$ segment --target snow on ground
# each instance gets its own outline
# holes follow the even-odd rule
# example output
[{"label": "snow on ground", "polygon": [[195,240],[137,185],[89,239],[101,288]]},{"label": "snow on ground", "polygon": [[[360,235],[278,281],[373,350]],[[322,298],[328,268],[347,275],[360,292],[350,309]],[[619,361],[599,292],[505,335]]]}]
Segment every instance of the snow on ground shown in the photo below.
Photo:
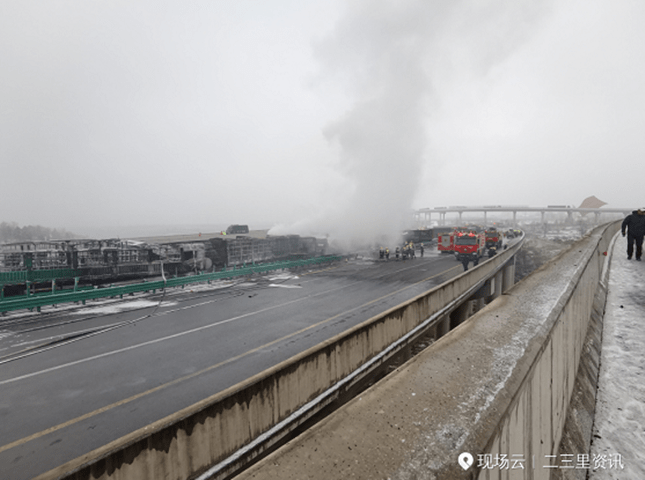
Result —
[{"label": "snow on ground", "polygon": [[268,280],[272,282],[279,281],[277,280],[286,281],[292,279],[296,279],[300,278],[296,275],[292,274],[288,272],[284,272],[284,273],[279,274],[268,277]]},{"label": "snow on ground", "polygon": [[127,301],[100,306],[94,306],[75,310],[70,313],[76,315],[99,314],[108,314],[119,313],[125,311],[133,310],[157,306],[164,307],[176,305],[178,302],[162,302],[160,305],[158,301],[140,299],[139,300]]},{"label": "snow on ground", "polygon": [[614,245],[610,268],[608,297],[604,319],[601,360],[594,427],[590,459],[591,469],[589,479],[594,480],[619,479],[645,479],[645,285],[645,263],[626,259],[626,240],[619,236]]},{"label": "snow on ground", "polygon": [[554,231],[546,237],[527,232],[523,246],[516,258],[516,282],[530,274],[544,264],[548,262],[560,253],[568,248],[573,242],[582,237],[574,235],[570,230],[563,229],[561,233]]},{"label": "snow on ground", "polygon": [[[145,298],[151,295],[147,292],[139,292],[123,299],[106,297],[93,300],[88,300],[85,306],[79,308],[79,304],[69,303],[63,303],[55,305],[46,305],[41,307],[42,313],[54,313],[68,311],[72,314],[106,314],[151,307],[159,304],[158,300],[149,300]],[[233,286],[244,287],[257,286],[252,282],[243,282],[231,280],[219,280],[209,284],[205,281],[201,283],[189,284],[182,289],[178,287],[166,289],[166,296],[179,295],[185,293],[201,293],[228,288]],[[1,318],[9,320],[26,317],[32,317],[40,315],[37,311],[17,310],[5,313]],[[177,303],[164,301],[159,307],[173,306]]]},{"label": "snow on ground", "polygon": [[212,281],[210,284],[206,281],[199,283],[187,284],[184,288],[178,287],[169,288],[165,291],[167,295],[175,295],[185,293],[200,293],[212,291],[230,287],[236,285],[234,286],[242,287],[255,286],[255,283],[249,282],[243,283],[239,283],[239,281],[227,280],[220,280],[216,281]]}]

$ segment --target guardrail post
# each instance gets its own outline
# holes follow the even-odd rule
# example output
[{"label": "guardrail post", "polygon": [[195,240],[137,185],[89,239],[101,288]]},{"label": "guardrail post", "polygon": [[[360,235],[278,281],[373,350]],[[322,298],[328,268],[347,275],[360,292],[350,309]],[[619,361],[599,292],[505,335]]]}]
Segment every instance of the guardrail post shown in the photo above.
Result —
[{"label": "guardrail post", "polygon": [[4,284],[0,284],[0,301],[4,300]]},{"label": "guardrail post", "polygon": [[76,292],[78,290],[78,286],[79,280],[80,277],[75,277],[74,280],[74,290],[72,291]]},{"label": "guardrail post", "polygon": [[28,280],[27,279],[25,283],[26,287],[26,293],[27,297],[30,297],[31,295],[31,282]]}]

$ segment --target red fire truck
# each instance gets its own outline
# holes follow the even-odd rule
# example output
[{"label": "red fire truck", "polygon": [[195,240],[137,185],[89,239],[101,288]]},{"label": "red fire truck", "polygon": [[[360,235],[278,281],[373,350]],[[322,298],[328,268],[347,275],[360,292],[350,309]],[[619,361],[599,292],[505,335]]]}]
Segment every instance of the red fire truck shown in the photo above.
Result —
[{"label": "red fire truck", "polygon": [[437,245],[438,250],[442,253],[449,253],[454,252],[454,239],[456,230],[455,228],[452,232],[442,233],[437,236]]},{"label": "red fire truck", "polygon": [[476,266],[478,263],[480,258],[483,256],[486,249],[486,241],[484,232],[479,233],[469,232],[460,232],[455,235],[454,244],[454,249],[456,254],[457,260],[461,262],[465,260],[472,261]]},{"label": "red fire truck", "polygon": [[477,233],[477,231],[471,227],[454,227],[453,230],[447,233],[442,233],[437,235],[437,239],[438,251],[445,253],[451,253],[455,252],[455,239],[459,234],[468,233]]}]

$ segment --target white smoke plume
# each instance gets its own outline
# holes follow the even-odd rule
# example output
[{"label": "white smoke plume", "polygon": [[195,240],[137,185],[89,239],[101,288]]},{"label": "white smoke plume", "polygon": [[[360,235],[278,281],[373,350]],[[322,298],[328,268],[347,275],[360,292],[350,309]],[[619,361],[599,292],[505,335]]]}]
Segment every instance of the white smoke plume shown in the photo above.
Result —
[{"label": "white smoke plume", "polygon": [[315,46],[315,53],[322,67],[322,81],[340,80],[354,101],[347,113],[324,128],[323,133],[328,140],[340,147],[339,168],[352,187],[344,199],[330,199],[325,212],[291,227],[316,233],[328,233],[331,239],[349,248],[372,245],[384,241],[395,243],[402,230],[410,224],[413,202],[418,189],[431,132],[427,131],[427,120],[440,98],[435,87],[451,77],[485,75],[490,67],[510,54],[527,36],[545,3],[525,0],[503,1],[357,0],[350,3],[346,14],[337,25],[332,35]]}]

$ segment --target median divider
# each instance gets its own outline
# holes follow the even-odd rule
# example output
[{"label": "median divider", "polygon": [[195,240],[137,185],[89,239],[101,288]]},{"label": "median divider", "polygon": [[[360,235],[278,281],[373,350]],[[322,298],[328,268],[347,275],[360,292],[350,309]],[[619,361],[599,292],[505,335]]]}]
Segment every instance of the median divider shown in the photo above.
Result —
[{"label": "median divider", "polygon": [[102,298],[119,297],[135,293],[161,290],[165,288],[180,287],[191,284],[222,280],[259,273],[318,265],[340,260],[342,256],[324,256],[305,259],[249,265],[222,271],[188,276],[171,278],[167,280],[150,281],[133,284],[61,293],[55,293],[44,295],[25,296],[17,299],[7,298],[0,301],[0,313],[25,309],[31,310],[35,308],[39,310],[43,306],[67,303],[84,303],[89,300],[94,300]]}]

